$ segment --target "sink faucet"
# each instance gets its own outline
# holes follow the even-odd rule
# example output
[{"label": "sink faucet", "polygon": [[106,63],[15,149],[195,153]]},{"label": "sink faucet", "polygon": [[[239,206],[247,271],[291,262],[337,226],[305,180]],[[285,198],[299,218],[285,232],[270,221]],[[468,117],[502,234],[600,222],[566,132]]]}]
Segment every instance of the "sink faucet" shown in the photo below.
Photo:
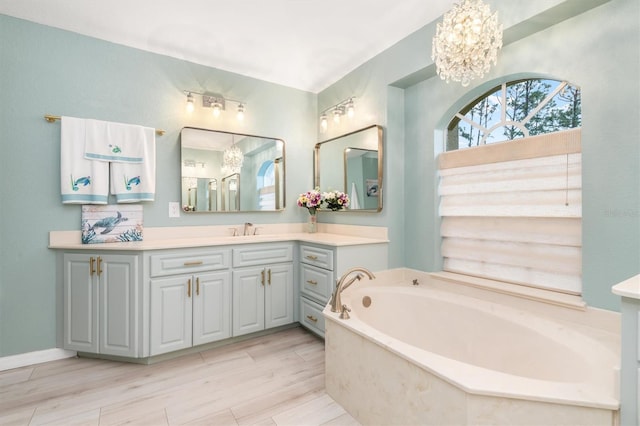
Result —
[{"label": "sink faucet", "polygon": [[248,222],[247,221],[244,225],[244,232],[243,234],[244,236],[251,235],[249,230],[253,225],[252,223]]},{"label": "sink faucet", "polygon": [[[338,279],[337,283],[336,288],[332,296],[330,303],[332,312],[338,312],[338,308],[342,307],[341,296],[341,292],[347,288],[357,280],[361,280],[364,276],[363,273],[367,275],[369,279],[374,279],[375,275],[371,272],[365,268],[357,267],[350,269],[346,272]],[[358,273],[347,281],[346,280],[349,276],[356,272]]]}]

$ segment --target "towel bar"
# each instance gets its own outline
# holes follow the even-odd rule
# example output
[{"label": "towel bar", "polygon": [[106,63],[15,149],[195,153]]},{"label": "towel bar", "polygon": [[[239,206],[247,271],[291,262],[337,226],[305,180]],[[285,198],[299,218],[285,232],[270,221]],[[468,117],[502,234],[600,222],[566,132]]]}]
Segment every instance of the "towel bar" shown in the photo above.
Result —
[{"label": "towel bar", "polygon": [[[52,123],[61,119],[61,116],[49,115],[45,115],[44,117],[47,122]],[[165,130],[160,129],[156,129],[155,131],[157,135],[161,136],[165,134]]]}]

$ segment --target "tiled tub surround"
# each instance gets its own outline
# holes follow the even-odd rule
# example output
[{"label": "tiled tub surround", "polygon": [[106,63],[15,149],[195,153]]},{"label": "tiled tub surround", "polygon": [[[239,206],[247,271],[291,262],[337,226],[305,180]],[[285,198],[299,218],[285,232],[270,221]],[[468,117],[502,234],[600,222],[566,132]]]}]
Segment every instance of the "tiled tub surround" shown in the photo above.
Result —
[{"label": "tiled tub surround", "polygon": [[[351,308],[350,319],[343,320],[326,308],[326,387],[329,394],[362,424],[546,424],[615,425],[618,416],[619,326],[619,314],[591,308],[571,309],[479,289],[438,279],[437,275],[405,269],[378,272],[375,281],[363,280],[344,291],[342,302]],[[362,306],[365,295],[371,299],[370,308]],[[415,277],[420,285],[411,285]]]}]

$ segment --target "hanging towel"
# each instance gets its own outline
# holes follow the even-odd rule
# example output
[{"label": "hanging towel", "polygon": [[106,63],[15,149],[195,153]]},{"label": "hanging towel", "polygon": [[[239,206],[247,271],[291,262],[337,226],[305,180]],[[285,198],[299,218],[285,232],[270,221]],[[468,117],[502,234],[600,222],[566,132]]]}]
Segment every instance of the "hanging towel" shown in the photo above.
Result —
[{"label": "hanging towel", "polygon": [[137,164],[133,163],[113,162],[110,163],[111,178],[111,193],[115,195],[117,203],[133,203],[143,201],[154,201],[155,193],[156,168],[155,155],[155,129],[151,128],[143,128],[144,132],[144,137],[141,145],[144,162]]},{"label": "hanging towel", "polygon": [[356,185],[355,182],[352,182],[350,198],[350,204],[349,208],[352,209],[360,209]]},{"label": "hanging towel", "polygon": [[141,126],[101,121],[89,119],[86,124],[85,137],[84,154],[85,158],[92,160],[109,162],[140,163],[144,162],[144,150],[145,128]]},{"label": "hanging towel", "polygon": [[109,188],[109,163],[88,160],[84,158],[85,130],[86,120],[70,117],[61,117],[61,192],[63,204],[107,204]]}]

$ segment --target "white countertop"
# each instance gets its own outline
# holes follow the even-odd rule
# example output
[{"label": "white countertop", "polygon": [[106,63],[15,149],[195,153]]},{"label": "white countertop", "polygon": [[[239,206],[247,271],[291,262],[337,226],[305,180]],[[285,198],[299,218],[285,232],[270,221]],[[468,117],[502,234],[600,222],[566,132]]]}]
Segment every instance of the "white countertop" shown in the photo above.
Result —
[{"label": "white countertop", "polygon": [[153,250],[245,244],[295,241],[320,244],[339,247],[368,244],[388,243],[386,228],[355,226],[335,225],[326,224],[320,230],[324,232],[311,233],[301,232],[294,227],[289,229],[281,226],[270,227],[266,225],[260,227],[263,234],[244,236],[228,236],[230,227],[184,227],[162,228],[144,228],[144,241],[95,244],[81,244],[81,231],[50,231],[49,249],[82,250],[139,251]]},{"label": "white countertop", "polygon": [[612,291],[614,294],[629,298],[640,299],[640,274],[639,274],[613,286]]}]

